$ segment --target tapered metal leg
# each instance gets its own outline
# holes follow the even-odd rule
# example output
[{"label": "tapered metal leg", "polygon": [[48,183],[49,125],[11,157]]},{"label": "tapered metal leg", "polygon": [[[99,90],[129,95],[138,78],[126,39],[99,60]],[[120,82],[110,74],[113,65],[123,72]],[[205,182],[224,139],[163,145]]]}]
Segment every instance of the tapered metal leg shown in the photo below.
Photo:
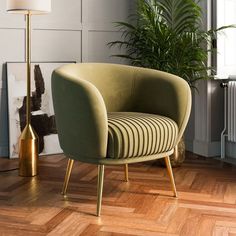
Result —
[{"label": "tapered metal leg", "polygon": [[99,165],[98,168],[98,176],[97,191],[97,216],[100,216],[101,211],[102,197],[103,188],[104,172],[104,165]]},{"label": "tapered metal leg", "polygon": [[129,181],[128,170],[128,164],[125,164],[124,168],[125,176],[125,181],[128,182]]},{"label": "tapered metal leg", "polygon": [[175,197],[179,197],[177,196],[177,192],[174,178],[172,169],[169,156],[167,156],[166,158],[165,156],[165,161],[167,169],[170,179],[172,187],[173,192]]},{"label": "tapered metal leg", "polygon": [[66,196],[67,187],[68,187],[69,180],[71,173],[74,162],[74,161],[73,159],[69,159],[68,161],[66,173],[63,186],[61,194],[64,196]]}]

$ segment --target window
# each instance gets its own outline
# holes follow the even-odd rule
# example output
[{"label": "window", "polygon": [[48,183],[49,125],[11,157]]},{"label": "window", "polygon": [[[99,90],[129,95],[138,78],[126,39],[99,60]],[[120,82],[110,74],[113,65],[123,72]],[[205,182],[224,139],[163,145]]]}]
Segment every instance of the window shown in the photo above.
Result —
[{"label": "window", "polygon": [[[217,42],[217,47],[218,51],[217,58],[217,76],[220,78],[227,78],[232,77],[236,78],[236,29],[227,29],[223,33],[219,34]],[[217,4],[216,9],[216,24],[217,28],[227,25],[236,24],[236,1],[234,0],[216,0]]]}]

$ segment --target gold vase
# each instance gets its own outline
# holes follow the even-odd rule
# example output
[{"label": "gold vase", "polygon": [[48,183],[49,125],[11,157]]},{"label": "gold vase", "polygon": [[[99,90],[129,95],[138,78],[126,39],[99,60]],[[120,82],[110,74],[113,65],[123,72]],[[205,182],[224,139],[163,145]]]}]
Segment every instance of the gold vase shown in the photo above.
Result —
[{"label": "gold vase", "polygon": [[[175,167],[182,166],[180,165],[184,162],[185,158],[185,145],[183,137],[182,137],[179,142],[177,146],[175,147],[174,152],[171,156],[170,154],[170,158],[171,166],[173,167]],[[162,166],[166,166],[165,163],[164,159],[162,158],[163,159],[158,159],[160,160],[156,163]]]},{"label": "gold vase", "polygon": [[31,177],[37,175],[38,171],[37,167],[38,161],[38,137],[37,135],[30,124],[29,124],[27,125],[26,125],[20,137],[19,142],[19,175],[22,176],[27,177]]},{"label": "gold vase", "polygon": [[170,159],[172,167],[177,167],[181,165],[183,163],[185,159],[185,145],[183,137],[182,137],[179,142],[177,146],[175,148],[174,152],[170,157]]}]

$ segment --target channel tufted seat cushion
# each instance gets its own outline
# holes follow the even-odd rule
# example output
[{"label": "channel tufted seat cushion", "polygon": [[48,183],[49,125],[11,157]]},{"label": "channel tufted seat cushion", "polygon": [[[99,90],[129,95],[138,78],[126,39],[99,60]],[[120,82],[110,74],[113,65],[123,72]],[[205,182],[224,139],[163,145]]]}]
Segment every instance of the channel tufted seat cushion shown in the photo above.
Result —
[{"label": "channel tufted seat cushion", "polygon": [[160,153],[169,151],[174,148],[175,143],[178,136],[178,127],[176,123],[171,119],[163,116],[153,114],[130,112],[108,112],[108,142],[107,157],[119,159],[152,155]]}]

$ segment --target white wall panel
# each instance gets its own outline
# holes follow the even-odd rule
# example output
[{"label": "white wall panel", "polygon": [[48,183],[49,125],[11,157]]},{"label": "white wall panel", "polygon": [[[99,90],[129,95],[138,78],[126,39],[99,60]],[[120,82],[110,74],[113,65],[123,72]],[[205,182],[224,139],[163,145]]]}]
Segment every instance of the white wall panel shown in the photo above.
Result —
[{"label": "white wall panel", "polygon": [[48,30],[34,30],[32,38],[32,61],[81,61],[81,31],[70,31]]},{"label": "white wall panel", "polygon": [[88,42],[88,61],[91,62],[99,62],[120,63],[124,63],[124,59],[122,59],[115,57],[113,57],[110,55],[119,54],[122,52],[117,48],[109,48],[106,44],[112,41],[117,40],[121,37],[121,33],[119,32],[115,32],[111,34],[111,32],[91,31],[89,31]]},{"label": "white wall panel", "polygon": [[52,11],[50,14],[33,16],[32,20],[33,18],[32,24],[34,28],[53,29],[81,29],[82,10],[81,9],[81,0],[71,0],[67,1],[63,0],[52,0]]},{"label": "white wall panel", "polygon": [[18,29],[14,30],[6,29],[0,29],[0,61],[11,61],[24,60],[25,51],[24,47],[24,43],[25,33],[24,29]]},{"label": "white wall panel", "polygon": [[24,37],[25,31],[22,29],[13,30],[7,29],[0,29],[0,64],[1,62],[0,71],[1,78],[0,83],[0,156],[6,156],[8,153],[8,118],[7,101],[6,78],[6,67],[4,63],[7,61],[24,61],[24,55],[25,57],[24,48]]},{"label": "white wall panel", "polygon": [[[24,45],[25,32],[24,29],[11,30],[9,29],[0,29],[0,63],[2,64],[6,62],[7,61],[24,61],[25,54]],[[2,86],[2,84],[3,79],[0,80],[0,81],[0,88],[6,88]],[[2,76],[2,66],[0,66],[0,73]],[[0,134],[1,136],[1,131]]]},{"label": "white wall panel", "polygon": [[134,0],[98,0],[86,0],[88,5],[87,4],[88,10],[88,23],[103,24],[109,24],[115,21],[126,20],[127,20],[127,18],[130,14],[130,12],[134,5]]},{"label": "white wall panel", "polygon": [[0,28],[23,28],[24,26],[24,16],[22,15],[14,14],[10,14],[6,12],[6,5],[7,1],[5,0],[0,0]]}]

